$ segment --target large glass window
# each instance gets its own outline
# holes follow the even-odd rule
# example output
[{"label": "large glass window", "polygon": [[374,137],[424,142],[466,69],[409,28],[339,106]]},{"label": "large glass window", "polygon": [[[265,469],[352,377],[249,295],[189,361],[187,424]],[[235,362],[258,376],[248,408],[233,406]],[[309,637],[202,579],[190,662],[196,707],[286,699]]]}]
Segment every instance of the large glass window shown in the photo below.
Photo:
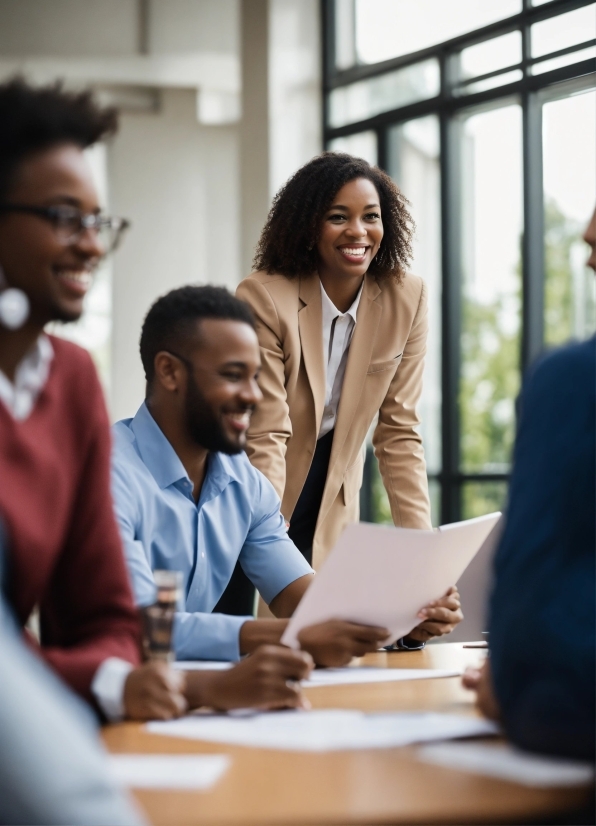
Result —
[{"label": "large glass window", "polygon": [[332,91],[329,98],[329,121],[331,126],[338,127],[369,118],[395,108],[436,96],[439,92],[440,84],[439,67],[436,59],[431,59],[383,75],[379,77],[360,81],[349,85],[340,87]]},{"label": "large glass window", "polygon": [[522,0],[450,0],[362,0],[356,0],[355,8],[356,30],[356,52],[359,62],[374,63],[421,50],[515,14],[522,10]]},{"label": "large glass window", "polygon": [[377,134],[372,129],[364,132],[336,138],[329,142],[328,148],[330,151],[343,152],[363,159],[375,166],[378,162],[378,157]]},{"label": "large glass window", "polygon": [[586,247],[580,238],[587,218],[596,203],[596,91],[584,93],[545,103],[543,110],[544,206],[545,236],[545,339],[548,344],[559,344],[572,338],[582,339],[596,332],[596,285],[593,272],[585,266]]},{"label": "large glass window", "polygon": [[[420,410],[435,524],[479,515],[504,506],[516,424],[515,403],[525,369],[547,346],[593,334],[596,329],[596,285],[585,266],[586,248],[580,238],[596,202],[596,3],[586,0],[323,0],[327,23],[325,146],[373,159],[392,176],[409,200],[417,227],[411,271],[424,277],[428,287],[430,327],[424,389]],[[362,495],[363,519],[392,520],[376,464],[369,451]]]},{"label": "large glass window", "polygon": [[425,382],[420,407],[420,411],[428,472],[435,477],[441,471],[441,263],[440,214],[440,139],[438,118],[432,115],[395,126],[388,130],[388,146],[387,169],[410,202],[410,209],[416,225],[411,270],[425,280],[428,289],[429,311],[429,331],[425,373]]},{"label": "large glass window", "polygon": [[514,435],[514,402],[519,390],[519,363],[521,320],[521,239],[523,226],[522,141],[521,107],[512,105],[468,116],[464,119],[462,133],[462,248],[463,276],[462,290],[461,369],[459,400],[461,420],[461,468],[464,473],[504,473],[508,471]]}]

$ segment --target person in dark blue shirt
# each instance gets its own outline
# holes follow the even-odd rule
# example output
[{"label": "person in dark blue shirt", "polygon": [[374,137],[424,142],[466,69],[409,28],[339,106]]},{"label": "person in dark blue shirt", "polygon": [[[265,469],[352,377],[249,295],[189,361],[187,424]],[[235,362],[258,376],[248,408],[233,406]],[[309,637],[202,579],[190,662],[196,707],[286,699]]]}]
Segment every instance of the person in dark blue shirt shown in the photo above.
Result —
[{"label": "person in dark blue shirt", "polygon": [[[464,683],[478,690],[480,708],[489,716],[499,716],[510,740],[523,749],[555,755],[594,760],[595,747],[596,656],[595,651],[596,452],[596,338],[551,352],[534,366],[526,380],[520,400],[520,414],[506,524],[494,561],[494,587],[490,607],[490,672],[467,674]],[[594,250],[588,263],[596,270],[596,212],[584,238]]]}]

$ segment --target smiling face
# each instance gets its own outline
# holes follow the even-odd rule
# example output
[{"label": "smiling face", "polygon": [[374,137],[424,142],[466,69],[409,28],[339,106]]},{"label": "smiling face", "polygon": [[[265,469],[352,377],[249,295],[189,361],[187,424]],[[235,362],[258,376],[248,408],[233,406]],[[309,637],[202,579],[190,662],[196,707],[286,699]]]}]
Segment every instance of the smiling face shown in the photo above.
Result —
[{"label": "smiling face", "polygon": [[262,397],[257,381],[261,365],[258,341],[255,331],[247,324],[239,321],[218,319],[205,319],[200,322],[199,341],[188,358],[188,376],[185,403],[186,428],[193,441],[205,449],[231,454],[241,452],[246,444],[247,432],[253,410]]},{"label": "smiling face", "polygon": [[373,183],[365,178],[357,178],[344,185],[337,193],[330,208],[324,215],[317,247],[320,261],[319,266],[319,274],[328,278],[360,278],[364,276],[380,246],[383,236],[383,228],[379,195]]},{"label": "smiling face", "polygon": [[[83,300],[92,282],[92,274],[103,252],[94,232],[86,231],[75,241],[65,243],[58,238],[51,223],[38,215],[13,212],[0,215],[0,263],[9,286],[21,289],[28,296],[31,308],[30,322],[42,328],[50,320],[71,321],[79,318],[83,310]],[[83,213],[99,212],[98,198],[87,161],[82,150],[74,144],[63,144],[28,156],[19,166],[14,179],[3,200],[6,203],[43,207],[65,204],[79,208]]]}]

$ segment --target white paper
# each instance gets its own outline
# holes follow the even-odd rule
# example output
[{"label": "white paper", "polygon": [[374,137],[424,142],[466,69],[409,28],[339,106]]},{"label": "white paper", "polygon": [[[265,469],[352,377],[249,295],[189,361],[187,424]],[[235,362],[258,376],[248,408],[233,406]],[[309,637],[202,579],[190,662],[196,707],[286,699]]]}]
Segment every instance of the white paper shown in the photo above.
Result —
[{"label": "white paper", "polygon": [[420,760],[449,768],[497,778],[536,788],[553,787],[564,787],[590,784],[594,778],[594,766],[589,763],[560,759],[523,752],[508,745],[489,745],[473,743],[449,743],[426,746],[419,750],[417,755]]},{"label": "white paper", "polygon": [[501,514],[497,513],[427,531],[405,529],[361,523],[348,526],[329,555],[299,604],[282,637],[282,643],[295,648],[299,647],[297,635],[303,627],[333,619],[339,619],[390,628],[391,633],[387,643],[408,634],[421,620],[417,617],[418,611],[430,602],[439,598],[457,581],[481,546],[493,535]]},{"label": "white paper", "polygon": [[171,662],[171,668],[178,670],[228,670],[236,663],[227,661],[185,660]]},{"label": "white paper", "polygon": [[172,721],[147,723],[147,729],[152,733],[198,740],[259,748],[319,752],[341,750],[398,747],[418,742],[494,734],[499,730],[493,723],[479,718],[437,713],[378,713],[368,714],[353,710],[314,710],[310,711],[287,711],[245,714],[236,716],[199,714]]},{"label": "white paper", "polygon": [[171,789],[206,790],[212,787],[222,776],[232,762],[228,756],[219,754],[207,755],[131,754],[109,755],[109,769],[114,781],[121,785],[134,788]]},{"label": "white paper", "polygon": [[453,677],[460,676],[462,672],[457,670],[380,668],[372,667],[348,667],[344,668],[333,668],[317,669],[312,672],[309,679],[301,682],[303,687],[333,686],[338,685],[401,681]]},{"label": "white paper", "polygon": [[[302,687],[312,687],[384,682],[402,681],[437,678],[456,677],[462,674],[461,670],[427,669],[406,669],[359,666],[354,667],[314,669],[308,679],[301,682]],[[172,664],[178,670],[225,670],[231,668],[234,663],[219,661],[179,661]]]}]

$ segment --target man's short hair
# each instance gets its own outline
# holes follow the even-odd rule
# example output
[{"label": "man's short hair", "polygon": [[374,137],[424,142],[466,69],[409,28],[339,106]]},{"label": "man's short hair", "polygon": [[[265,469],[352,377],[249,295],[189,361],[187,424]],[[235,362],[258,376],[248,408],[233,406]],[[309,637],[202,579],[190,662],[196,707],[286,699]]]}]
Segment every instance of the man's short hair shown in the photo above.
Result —
[{"label": "man's short hair", "polygon": [[150,385],[154,377],[154,363],[157,352],[166,351],[175,353],[184,352],[190,339],[197,336],[197,322],[206,319],[217,319],[243,322],[255,329],[255,320],[249,305],[234,296],[226,288],[207,285],[205,286],[187,286],[176,289],[159,298],[149,310],[143,324],[140,340],[140,352],[147,382]]},{"label": "man's short hair", "polygon": [[27,156],[64,143],[72,143],[84,149],[94,144],[103,137],[111,135],[116,131],[118,123],[116,108],[101,108],[95,102],[91,92],[65,92],[60,82],[44,87],[32,87],[20,76],[0,85],[0,202],[6,197],[18,166]]}]

